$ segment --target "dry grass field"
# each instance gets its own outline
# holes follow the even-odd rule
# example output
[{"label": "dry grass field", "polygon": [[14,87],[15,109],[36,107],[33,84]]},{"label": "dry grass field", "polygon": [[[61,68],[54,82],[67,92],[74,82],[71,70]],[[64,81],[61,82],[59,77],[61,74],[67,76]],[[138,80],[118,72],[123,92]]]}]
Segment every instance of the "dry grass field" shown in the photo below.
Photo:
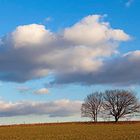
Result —
[{"label": "dry grass field", "polygon": [[25,125],[1,126],[0,129],[0,140],[140,140],[140,122],[121,122],[117,123],[62,123],[54,124],[56,123],[50,124],[43,124]]}]

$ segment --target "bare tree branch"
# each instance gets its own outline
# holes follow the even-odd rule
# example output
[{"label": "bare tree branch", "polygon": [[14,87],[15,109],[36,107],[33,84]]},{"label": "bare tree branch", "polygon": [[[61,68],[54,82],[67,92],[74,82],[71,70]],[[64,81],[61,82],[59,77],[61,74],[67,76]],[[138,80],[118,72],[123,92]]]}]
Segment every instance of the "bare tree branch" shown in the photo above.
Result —
[{"label": "bare tree branch", "polygon": [[92,119],[96,122],[97,120],[98,114],[102,106],[102,100],[103,102],[102,93],[96,92],[94,93],[93,93],[87,96],[83,104],[82,103],[81,112],[82,117],[88,117]]},{"label": "bare tree branch", "polygon": [[109,115],[112,115],[115,119],[116,122],[121,118],[128,114],[130,114],[134,113],[139,112],[140,104],[139,106],[138,100],[135,95],[134,92],[125,90],[106,90],[104,94],[104,104],[103,106],[106,111],[109,111]]}]

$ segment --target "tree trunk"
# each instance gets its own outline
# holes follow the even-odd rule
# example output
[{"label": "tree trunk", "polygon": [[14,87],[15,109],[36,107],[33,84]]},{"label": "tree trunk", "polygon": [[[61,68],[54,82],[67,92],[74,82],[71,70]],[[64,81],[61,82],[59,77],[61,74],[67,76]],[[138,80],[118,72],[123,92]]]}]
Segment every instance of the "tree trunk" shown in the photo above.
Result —
[{"label": "tree trunk", "polygon": [[97,122],[97,113],[95,116],[95,122]]},{"label": "tree trunk", "polygon": [[93,122],[96,122],[96,118],[95,115],[93,120],[95,121]]},{"label": "tree trunk", "polygon": [[95,122],[97,122],[97,117],[98,116],[94,115],[93,120]]},{"label": "tree trunk", "polygon": [[118,118],[119,119],[116,115],[115,117],[115,122],[118,122]]}]

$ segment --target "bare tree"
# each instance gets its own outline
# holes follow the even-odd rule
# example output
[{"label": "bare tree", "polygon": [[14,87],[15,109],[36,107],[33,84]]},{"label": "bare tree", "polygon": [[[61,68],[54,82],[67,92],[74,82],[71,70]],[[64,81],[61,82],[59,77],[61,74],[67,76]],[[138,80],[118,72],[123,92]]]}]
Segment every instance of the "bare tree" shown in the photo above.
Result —
[{"label": "bare tree", "polygon": [[88,117],[95,121],[96,123],[97,121],[98,114],[102,106],[102,93],[98,92],[94,92],[96,93],[93,93],[87,96],[85,99],[84,103],[82,105],[81,109],[81,113],[82,117]]},{"label": "bare tree", "polygon": [[109,112],[109,115],[111,115],[115,118],[115,122],[117,122],[120,118],[124,117],[129,114],[135,113],[139,111],[140,106],[138,102],[138,100],[135,95],[134,92],[126,90],[107,90],[106,92],[105,90],[104,97],[104,104],[103,106],[105,110]]}]

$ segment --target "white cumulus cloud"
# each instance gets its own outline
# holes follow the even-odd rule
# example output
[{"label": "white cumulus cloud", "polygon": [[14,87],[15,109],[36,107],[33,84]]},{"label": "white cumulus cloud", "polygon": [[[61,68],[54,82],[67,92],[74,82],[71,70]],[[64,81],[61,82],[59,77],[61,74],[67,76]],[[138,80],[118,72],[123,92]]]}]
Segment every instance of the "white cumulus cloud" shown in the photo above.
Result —
[{"label": "white cumulus cloud", "polygon": [[[117,57],[112,57],[119,53],[118,49],[121,42],[130,40],[132,38],[126,32],[121,29],[114,29],[109,23],[104,20],[104,16],[98,15],[90,15],[85,17],[73,25],[74,26],[64,28],[62,32],[52,32],[43,25],[34,24],[18,26],[14,31],[5,36],[1,38],[0,49],[0,80],[5,81],[24,82],[35,79],[48,76],[51,73],[54,77],[54,81],[51,83],[69,83],[73,82],[78,83],[93,84],[112,83],[112,82],[116,83],[120,82],[121,74],[121,70],[126,71],[126,66],[122,63],[126,63],[129,68],[132,64],[127,57],[123,57],[119,55]],[[129,77],[124,74],[124,82],[131,80],[131,83],[139,82],[135,78],[129,79]],[[133,65],[139,63],[139,59],[133,63]],[[135,75],[139,75],[136,72]],[[44,92],[44,89],[40,91]]]},{"label": "white cumulus cloud", "polygon": [[43,25],[33,24],[31,24],[29,25],[18,26],[14,32],[12,32],[11,36],[15,47],[28,47],[29,45],[33,47],[38,46],[44,43],[47,43],[51,41],[55,38],[53,34],[54,33],[51,33],[48,29],[47,31]]},{"label": "white cumulus cloud", "polygon": [[126,41],[131,38],[130,37],[130,36],[126,34],[123,30],[117,29],[113,29],[111,28],[109,23],[101,21],[103,17],[99,15],[92,15],[88,16],[83,19],[82,20],[71,27],[65,29],[64,32],[64,37],[68,40],[72,41],[73,42],[77,45],[90,45],[94,47],[99,44],[106,43],[108,41],[113,40],[122,41]]}]

